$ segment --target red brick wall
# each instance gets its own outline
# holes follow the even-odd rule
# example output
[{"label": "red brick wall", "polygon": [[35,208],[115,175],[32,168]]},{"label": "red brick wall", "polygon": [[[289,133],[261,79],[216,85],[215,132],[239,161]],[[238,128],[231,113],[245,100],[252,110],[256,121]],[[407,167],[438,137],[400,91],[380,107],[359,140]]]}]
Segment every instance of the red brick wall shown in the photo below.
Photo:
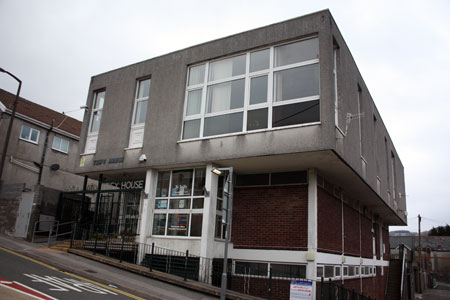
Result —
[{"label": "red brick wall", "polygon": [[291,186],[240,188],[234,189],[233,208],[233,216],[231,235],[231,239],[234,244],[234,248],[275,249],[300,250],[307,249],[307,233],[308,203],[307,199],[308,191],[308,185],[293,185]]},{"label": "red brick wall", "polygon": [[317,214],[318,224],[318,251],[323,252],[338,253],[342,253],[342,206],[341,201],[332,196],[320,187],[318,189],[318,210]]},{"label": "red brick wall", "polygon": [[348,205],[344,205],[344,234],[345,232],[344,247],[345,255],[354,256],[360,256],[360,235],[359,216],[359,212]]},{"label": "red brick wall", "polygon": [[372,226],[372,221],[366,217],[362,216],[361,217],[361,245],[362,251],[361,256],[365,258],[371,258],[373,257],[373,253]]}]

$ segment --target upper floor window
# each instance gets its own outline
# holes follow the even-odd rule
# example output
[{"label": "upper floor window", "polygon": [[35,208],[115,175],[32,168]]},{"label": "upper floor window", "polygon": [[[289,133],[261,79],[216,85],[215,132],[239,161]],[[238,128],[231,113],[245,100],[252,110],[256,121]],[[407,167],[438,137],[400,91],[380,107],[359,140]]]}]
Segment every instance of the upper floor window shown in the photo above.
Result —
[{"label": "upper floor window", "polygon": [[100,91],[95,93],[94,98],[92,114],[92,116],[90,124],[90,133],[96,133],[99,131],[103,108],[105,96],[105,91]]},{"label": "upper floor window", "polygon": [[52,149],[66,153],[68,153],[69,147],[69,141],[65,139],[61,138],[57,136],[54,136],[52,147]]},{"label": "upper floor window", "polygon": [[151,79],[146,79],[138,81],[137,86],[136,92],[135,103],[133,118],[133,125],[137,125],[145,123],[147,111],[148,102],[149,96]]},{"label": "upper floor window", "polygon": [[320,93],[319,88],[319,61],[318,38],[312,38],[259,50],[190,67],[188,71],[182,139],[190,139],[229,134],[239,132],[247,132],[316,122],[320,121],[319,106]]},{"label": "upper floor window", "polygon": [[20,139],[33,143],[38,144],[39,134],[40,136],[40,131],[32,128],[25,125],[22,125],[20,137]]}]

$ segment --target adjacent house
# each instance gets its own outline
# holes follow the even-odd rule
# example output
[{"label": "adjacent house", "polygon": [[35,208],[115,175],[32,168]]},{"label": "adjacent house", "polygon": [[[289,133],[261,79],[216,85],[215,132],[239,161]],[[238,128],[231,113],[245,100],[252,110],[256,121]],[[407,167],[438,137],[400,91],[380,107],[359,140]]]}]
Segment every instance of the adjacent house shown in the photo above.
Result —
[{"label": "adjacent house", "polygon": [[[129,232],[137,234],[137,241],[213,259],[223,259],[225,230],[222,220],[226,203],[223,197],[224,178],[211,173],[214,168],[233,168],[233,204],[231,208],[231,240],[228,251],[231,262],[231,279],[235,290],[266,297],[266,292],[258,289],[258,283],[268,279],[270,269],[290,273],[313,281],[313,294],[320,278],[330,279],[377,299],[383,299],[389,266],[389,225],[406,225],[407,219],[403,165],[352,56],[330,12],[326,10],[208,42],[100,74],[92,77],[87,102],[89,108],[83,122],[76,173],[103,182],[115,182],[119,190],[101,194],[97,199],[94,223],[127,223]],[[289,282],[273,291],[280,300],[289,292]],[[124,213],[115,213],[117,205],[130,208]],[[241,275],[254,275],[251,282],[243,282]]]},{"label": "adjacent house", "polygon": [[[0,227],[1,231],[19,237],[30,237],[34,224],[38,221],[42,221],[41,229],[48,228],[57,218],[60,191],[79,190],[83,185],[83,177],[73,174],[75,162],[78,162],[78,150],[81,122],[68,116],[19,97],[10,138],[0,189]],[[0,143],[3,147],[11,115],[15,95],[0,89]]]}]

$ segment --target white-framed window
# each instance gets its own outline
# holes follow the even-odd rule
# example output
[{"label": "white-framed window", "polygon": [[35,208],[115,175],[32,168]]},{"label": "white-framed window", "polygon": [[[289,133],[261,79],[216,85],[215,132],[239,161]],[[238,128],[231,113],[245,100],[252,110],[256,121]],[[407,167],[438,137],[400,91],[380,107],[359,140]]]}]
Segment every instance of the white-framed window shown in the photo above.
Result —
[{"label": "white-framed window", "polygon": [[138,80],[137,84],[134,109],[133,118],[133,125],[137,125],[145,123],[149,96],[150,90],[151,79],[145,79],[143,80]]},{"label": "white-framed window", "polygon": [[201,138],[262,130],[320,122],[319,56],[318,37],[302,40],[274,46],[193,66],[188,68],[182,136],[182,140]]},{"label": "white-framed window", "polygon": [[24,125],[22,125],[20,136],[20,139],[26,141],[36,144],[38,144],[39,137],[40,133],[40,131],[32,128],[28,126]]},{"label": "white-framed window", "polygon": [[196,237],[200,237],[202,232],[203,211],[204,201],[204,189],[206,172],[206,168],[196,168],[194,169],[189,169],[166,171],[158,172],[156,195],[155,199],[154,216],[152,235],[157,236]]},{"label": "white-framed window", "polygon": [[151,79],[149,78],[137,80],[135,99],[132,119],[132,123],[130,131],[129,148],[137,148],[142,147],[143,144],[144,130],[147,113],[150,91]]},{"label": "white-framed window", "polygon": [[216,209],[215,230],[215,238],[218,239],[224,239],[227,237],[225,236],[226,230],[226,224],[222,221],[223,215],[223,191],[225,184],[226,177],[222,175],[218,178],[217,198],[216,205]]},{"label": "white-framed window", "polygon": [[290,264],[275,262],[263,262],[251,261],[233,260],[233,274],[238,276],[242,275],[247,276],[268,278],[270,276],[270,272],[272,272],[272,278],[279,279],[287,278],[292,279],[306,279],[306,265],[298,264]]},{"label": "white-framed window", "polygon": [[105,98],[105,91],[103,90],[104,91],[99,91],[95,92],[93,104],[92,111],[90,126],[89,133],[96,133],[99,131],[102,114],[103,107]]},{"label": "white-framed window", "polygon": [[94,91],[94,99],[92,105],[92,110],[90,119],[88,135],[87,135],[85,147],[85,154],[90,154],[95,153],[97,144],[98,132],[100,128],[102,113],[105,97],[105,90]]},{"label": "white-framed window", "polygon": [[61,152],[68,153],[69,149],[69,141],[63,138],[56,136],[54,136],[52,147],[52,149],[56,150]]}]

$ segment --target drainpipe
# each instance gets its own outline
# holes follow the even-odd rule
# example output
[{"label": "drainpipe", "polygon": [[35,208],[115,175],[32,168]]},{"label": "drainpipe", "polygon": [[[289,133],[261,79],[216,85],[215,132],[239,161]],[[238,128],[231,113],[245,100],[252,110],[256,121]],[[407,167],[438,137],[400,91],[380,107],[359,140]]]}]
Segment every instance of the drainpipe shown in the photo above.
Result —
[{"label": "drainpipe", "polygon": [[49,135],[53,128],[55,119],[52,119],[50,129],[47,131],[45,140],[44,145],[43,152],[41,157],[41,161],[39,165],[39,171],[38,180],[37,184],[40,185],[41,183],[41,179],[43,171],[44,164],[47,148]]}]

